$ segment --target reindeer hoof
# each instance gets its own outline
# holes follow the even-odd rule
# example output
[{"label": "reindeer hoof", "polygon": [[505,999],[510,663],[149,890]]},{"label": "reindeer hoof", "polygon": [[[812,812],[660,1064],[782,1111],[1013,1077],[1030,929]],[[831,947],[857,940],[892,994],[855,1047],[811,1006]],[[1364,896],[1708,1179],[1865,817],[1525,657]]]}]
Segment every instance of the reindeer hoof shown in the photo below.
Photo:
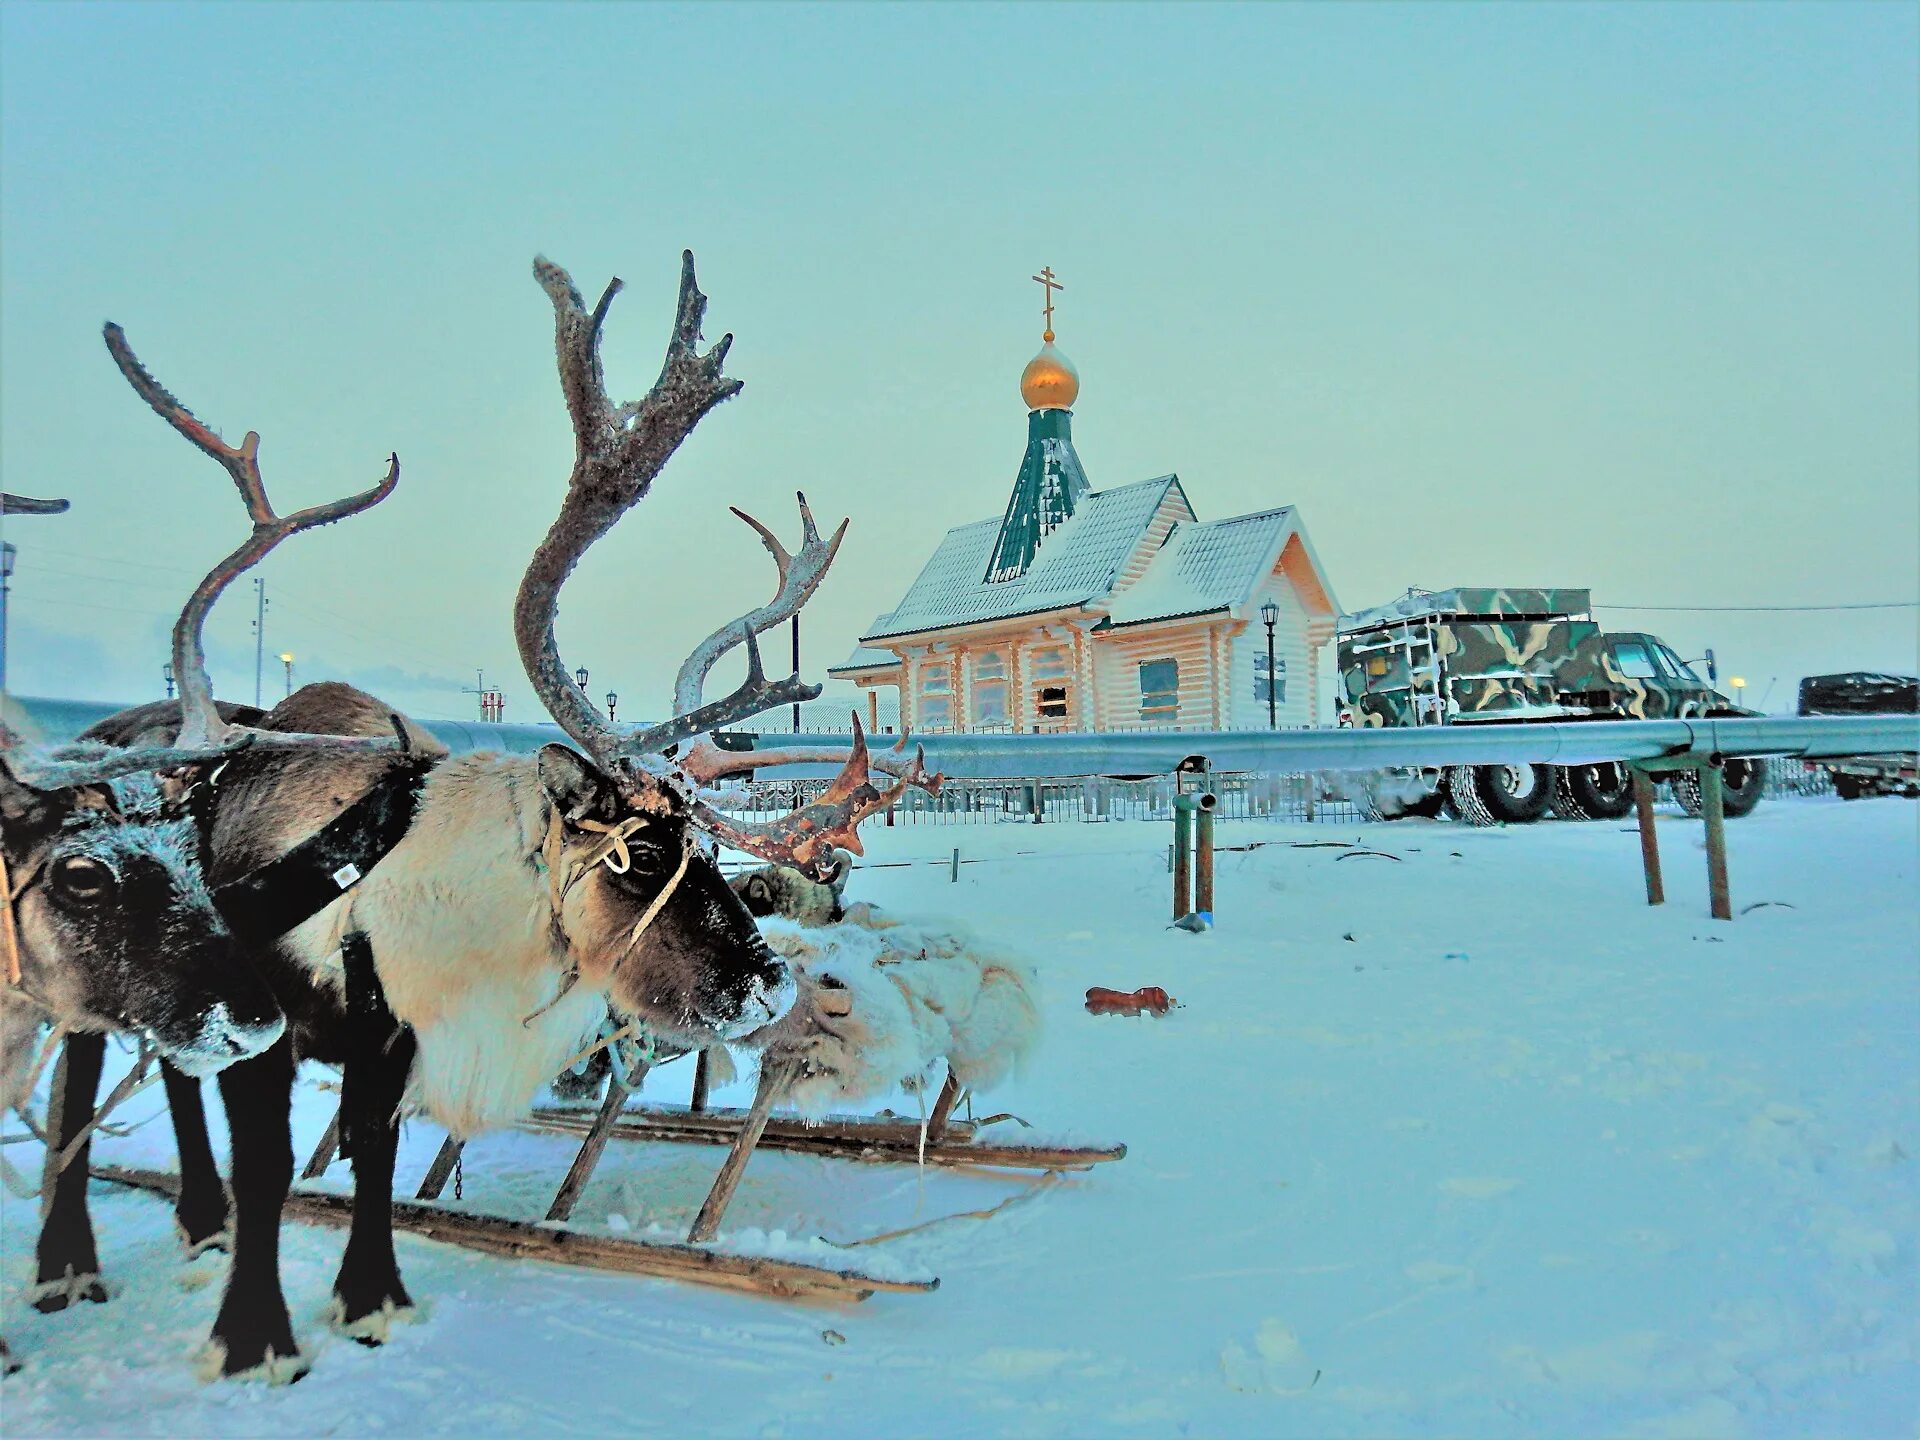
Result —
[{"label": "reindeer hoof", "polygon": [[235,1245],[234,1231],[230,1220],[209,1232],[204,1231],[196,1238],[191,1227],[176,1217],[176,1229],[185,1253],[184,1258],[191,1261],[210,1251],[218,1251],[231,1255]]},{"label": "reindeer hoof", "polygon": [[[310,1362],[296,1347],[283,1355],[270,1346],[261,1348],[231,1349],[222,1341],[215,1339],[208,1342],[199,1355],[198,1373],[203,1382],[226,1379],[271,1385],[291,1385],[305,1376],[310,1368]],[[250,1361],[245,1357],[248,1352],[255,1356]]]},{"label": "reindeer hoof", "polygon": [[355,1307],[359,1313],[353,1314],[345,1297],[336,1293],[328,1309],[328,1324],[337,1332],[370,1348],[382,1346],[389,1340],[393,1323],[412,1323],[419,1313],[402,1287],[397,1295],[384,1297],[376,1305]]},{"label": "reindeer hoof", "polygon": [[105,1303],[109,1297],[96,1272],[76,1273],[69,1268],[62,1277],[40,1281],[26,1292],[27,1301],[39,1312],[49,1314],[61,1312],[78,1302]]}]

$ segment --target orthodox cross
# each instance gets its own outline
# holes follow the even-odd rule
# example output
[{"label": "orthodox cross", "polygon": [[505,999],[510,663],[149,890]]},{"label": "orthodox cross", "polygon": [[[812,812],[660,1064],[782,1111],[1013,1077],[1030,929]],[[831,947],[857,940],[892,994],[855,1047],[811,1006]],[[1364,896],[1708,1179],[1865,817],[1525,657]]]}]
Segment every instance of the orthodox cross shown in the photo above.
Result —
[{"label": "orthodox cross", "polygon": [[1045,297],[1044,313],[1045,317],[1045,330],[1043,338],[1046,343],[1051,343],[1055,338],[1052,326],[1053,300],[1053,291],[1064,291],[1064,286],[1055,280],[1050,267],[1043,267],[1042,273],[1030,277],[1035,281],[1043,285]]}]

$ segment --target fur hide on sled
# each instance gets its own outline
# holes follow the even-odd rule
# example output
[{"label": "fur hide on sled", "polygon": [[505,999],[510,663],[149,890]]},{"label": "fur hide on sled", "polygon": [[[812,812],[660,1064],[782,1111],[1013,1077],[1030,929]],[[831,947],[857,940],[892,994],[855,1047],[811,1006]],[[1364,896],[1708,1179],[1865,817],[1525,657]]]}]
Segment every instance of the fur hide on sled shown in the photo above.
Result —
[{"label": "fur hide on sled", "polygon": [[987,1090],[1015,1073],[1038,1039],[1040,1022],[1033,969],[1027,961],[949,920],[896,916],[861,903],[841,908],[837,886],[830,900],[816,892],[829,889],[788,870],[771,867],[734,878],[733,886],[757,912],[768,945],[791,964],[801,982],[801,997],[789,1015],[748,1042],[763,1051],[762,1065],[781,1059],[800,1062],[801,1076],[784,1098],[809,1117],[876,1099],[898,1088],[921,1092],[942,1082],[946,1068],[969,1090]]}]

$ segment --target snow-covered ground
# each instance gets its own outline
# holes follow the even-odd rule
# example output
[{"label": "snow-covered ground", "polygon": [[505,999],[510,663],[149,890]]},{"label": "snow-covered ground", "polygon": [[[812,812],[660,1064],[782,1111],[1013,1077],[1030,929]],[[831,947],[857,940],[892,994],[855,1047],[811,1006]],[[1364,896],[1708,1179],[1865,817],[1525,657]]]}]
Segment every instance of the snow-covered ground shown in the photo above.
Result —
[{"label": "snow-covered ground", "polygon": [[[1634,837],[1611,823],[1476,832],[1453,825],[1223,827],[1220,863],[1217,930],[1199,937],[1168,929],[1165,825],[875,829],[856,896],[913,913],[953,912],[1032,951],[1044,973],[1048,1031],[1026,1075],[987,1100],[1049,1132],[1128,1142],[1127,1160],[1055,1182],[762,1154],[753,1161],[727,1226],[842,1242],[1022,1197],[989,1219],[959,1218],[853,1255],[934,1270],[940,1290],[827,1309],[479,1256],[402,1235],[400,1260],[425,1316],[376,1352],[330,1335],[319,1319],[344,1238],[338,1231],[288,1227],[288,1295],[314,1370],[292,1389],[199,1383],[189,1360],[216,1309],[223,1259],[180,1260],[163,1201],[98,1184],[92,1201],[112,1303],[45,1318],[21,1306],[35,1228],[31,1203],[6,1203],[4,1330],[28,1366],[0,1388],[0,1429],[10,1435],[674,1434],[727,1436],[1006,1435],[1904,1435],[1920,1422],[1920,841],[1912,802],[1775,802],[1731,828],[1735,923],[1708,920],[1698,823],[1662,819],[1670,903],[1644,907]],[[721,1160],[717,1148],[614,1144],[581,1208],[582,1224],[684,1226]],[[537,1217],[568,1161],[569,1142],[510,1133],[469,1149],[464,1202]],[[1164,985],[1184,1006],[1162,1020],[1087,1016],[1079,996],[1092,986]],[[103,1159],[172,1164],[163,1120],[97,1148]],[[418,1177],[440,1136],[415,1123],[402,1150],[402,1186]],[[332,1098],[305,1085],[295,1142],[304,1155]],[[659,1072],[656,1098],[685,1098],[682,1064]],[[1394,858],[1300,844],[1355,839]],[[944,862],[955,843],[968,861],[952,885]]]}]

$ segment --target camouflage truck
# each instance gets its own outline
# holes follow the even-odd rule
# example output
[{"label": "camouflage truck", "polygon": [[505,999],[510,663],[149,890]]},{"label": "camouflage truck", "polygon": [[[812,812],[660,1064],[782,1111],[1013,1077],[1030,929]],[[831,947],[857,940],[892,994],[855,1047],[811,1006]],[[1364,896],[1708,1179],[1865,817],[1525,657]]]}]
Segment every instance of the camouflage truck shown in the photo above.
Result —
[{"label": "camouflage truck", "polygon": [[[1753,714],[1717,691],[1657,636],[1635,632],[1603,632],[1592,618],[1589,591],[1570,588],[1459,588],[1437,592],[1414,591],[1394,602],[1341,618],[1337,642],[1341,724],[1365,728],[1528,723]],[[1622,763],[1580,766],[1457,766],[1371,776],[1358,802],[1379,819],[1452,813],[1475,824],[1531,822],[1551,811],[1563,818],[1617,818],[1631,808],[1630,775]],[[1758,804],[1764,787],[1764,766],[1737,758],[1724,767],[1726,814],[1744,816]],[[1666,781],[1675,799],[1692,814],[1702,807],[1697,776],[1687,772]]]},{"label": "camouflage truck", "polygon": [[[1848,672],[1803,678],[1799,688],[1798,711],[1799,715],[1920,714],[1920,678],[1871,672]],[[1829,776],[1835,793],[1845,801],[1880,795],[1920,796],[1920,756],[1906,754],[1804,763],[1809,770],[1824,770]]]}]

